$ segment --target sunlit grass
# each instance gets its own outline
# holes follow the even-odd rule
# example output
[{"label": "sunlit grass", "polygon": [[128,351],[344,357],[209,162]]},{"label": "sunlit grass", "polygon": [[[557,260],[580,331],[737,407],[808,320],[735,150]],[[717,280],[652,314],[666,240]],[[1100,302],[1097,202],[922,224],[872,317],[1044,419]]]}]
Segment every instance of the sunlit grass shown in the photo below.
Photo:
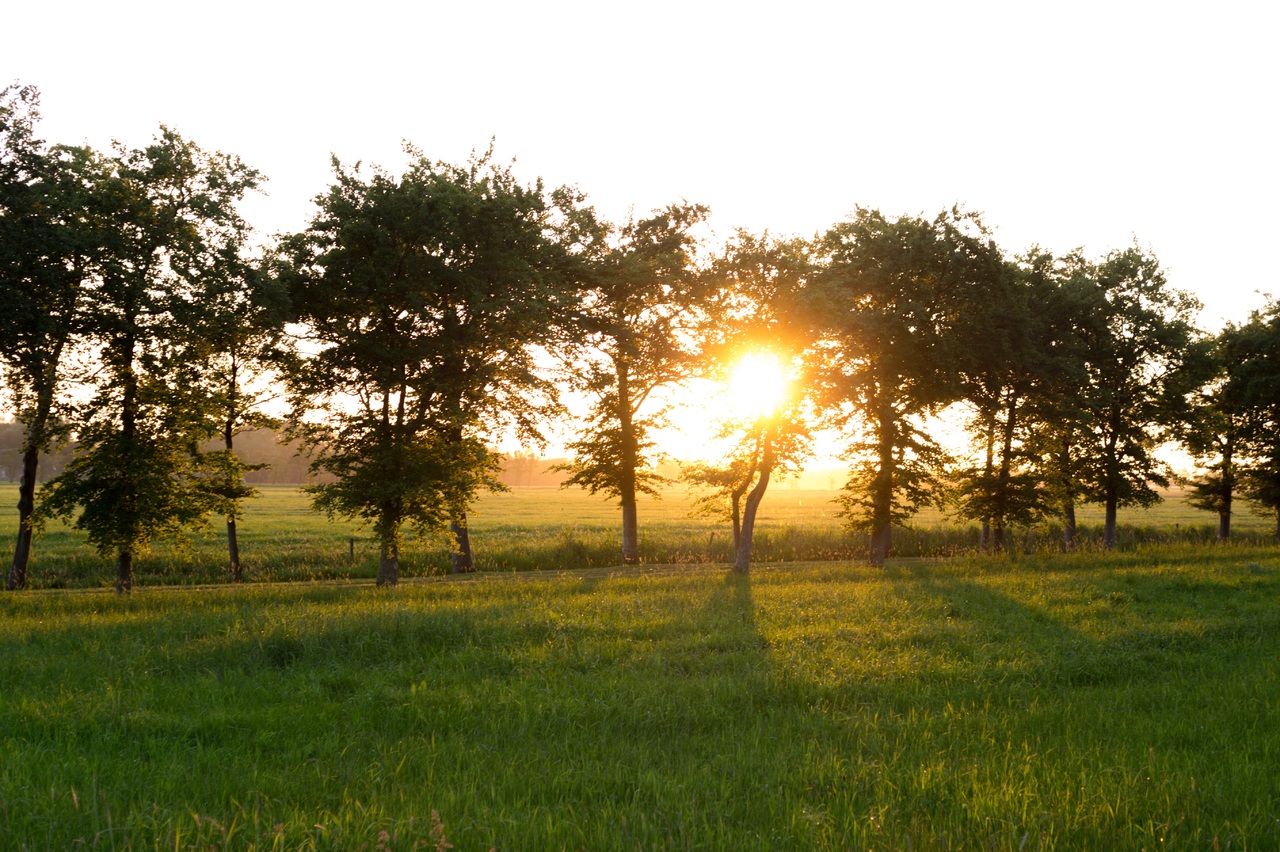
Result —
[{"label": "sunlit grass", "polygon": [[389,591],[366,585],[281,585],[217,590],[141,590],[125,600],[106,592],[34,592],[0,597],[0,834],[10,848],[360,848],[410,848],[442,832],[457,849],[640,848],[1149,848],[1275,848],[1280,842],[1280,726],[1280,551],[1183,548],[1006,560],[900,560],[879,571],[847,564],[772,566],[740,579],[703,566],[423,580]]},{"label": "sunlit grass", "polygon": [[[616,506],[578,490],[536,487],[483,496],[470,516],[477,564],[484,571],[517,571],[615,566],[620,562],[620,515]],[[368,532],[350,523],[332,522],[310,511],[305,496],[294,487],[263,487],[261,497],[248,503],[240,527],[241,549],[248,579],[267,582],[375,577],[377,549]],[[792,488],[786,481],[771,488],[762,505],[753,546],[757,562],[863,559],[866,555],[867,537],[847,533],[836,514],[835,491]],[[639,509],[642,557],[649,564],[715,564],[731,562],[731,533],[726,523],[705,517],[690,517],[692,498],[683,488],[671,488],[659,499],[644,498]],[[54,525],[35,545],[29,581],[36,588],[94,588],[112,585],[114,566],[83,544],[83,535]],[[138,585],[220,583],[227,579],[224,530],[217,524],[207,533],[197,535],[188,553],[162,543],[136,566]],[[1213,516],[1172,499],[1153,509],[1122,512],[1119,540],[1122,548],[1174,542],[1193,544],[1213,542],[1216,528]],[[973,552],[980,542],[976,524],[957,522],[932,509],[922,514],[911,529],[894,530],[894,553],[900,556],[954,556]],[[444,542],[409,536],[402,551],[404,577],[425,576],[446,572],[450,560]],[[1013,532],[1012,545],[1019,554],[1047,553],[1059,549],[1060,529],[1048,525]],[[0,553],[11,553],[16,517],[16,486],[3,483],[0,487]],[[1275,522],[1239,512],[1234,534],[1245,545],[1271,541]],[[1082,549],[1100,546],[1101,512],[1088,506],[1080,512]]]}]

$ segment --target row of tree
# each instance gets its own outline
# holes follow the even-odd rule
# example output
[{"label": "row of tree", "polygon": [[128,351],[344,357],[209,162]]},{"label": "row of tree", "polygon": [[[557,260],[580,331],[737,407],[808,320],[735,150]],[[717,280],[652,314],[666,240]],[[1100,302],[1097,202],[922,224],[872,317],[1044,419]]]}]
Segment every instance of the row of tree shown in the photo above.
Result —
[{"label": "row of tree", "polygon": [[[1222,511],[1225,538],[1233,496],[1241,487],[1266,507],[1280,506],[1280,450],[1271,439],[1280,407],[1279,320],[1274,307],[1210,339],[1194,330],[1195,300],[1169,286],[1156,260],[1135,246],[1093,262],[1079,255],[1006,257],[975,215],[952,209],[937,216],[889,218],[864,208],[813,241],[738,233],[717,251],[697,239],[707,209],[681,202],[618,226],[605,222],[574,189],[522,183],[487,152],[462,165],[434,162],[411,148],[403,175],[340,165],[307,228],[260,249],[237,207],[263,178],[232,156],[207,152],[166,128],[145,149],[50,146],[35,137],[38,92],[15,85],[0,96],[0,335],[6,389],[25,428],[18,542],[8,586],[24,586],[33,532],[49,517],[71,517],[101,553],[116,558],[118,591],[131,588],[133,560],[154,541],[217,513],[227,518],[230,572],[241,579],[235,524],[249,489],[234,443],[238,432],[271,422],[261,411],[272,398],[287,399],[286,431],[309,448],[312,470],[327,476],[309,489],[319,510],[366,521],[381,542],[378,582],[396,583],[403,530],[448,534],[457,571],[473,569],[466,510],[480,491],[498,486],[498,437],[515,432],[529,447],[542,445],[547,424],[565,417],[560,394],[571,388],[593,401],[571,447],[568,482],[617,499],[622,509],[622,559],[640,561],[637,496],[660,486],[653,435],[665,418],[663,388],[700,376],[723,375],[748,352],[768,352],[793,390],[773,411],[723,422],[734,448],[722,463],[688,469],[734,521],[736,568],[747,570],[757,509],[771,480],[803,463],[817,425],[846,434],[851,472],[842,507],[852,525],[869,531],[876,564],[891,552],[891,530],[924,503],[948,497],[1001,548],[1010,526],[1060,513],[1071,547],[1076,504],[1094,500],[1106,506],[1106,543],[1114,546],[1117,507],[1153,501],[1165,474],[1151,450],[1173,435],[1210,464],[1196,491],[1201,504]],[[930,417],[959,402],[970,411],[976,462],[956,465],[926,430]],[[38,453],[73,437],[75,457],[35,499]]]}]

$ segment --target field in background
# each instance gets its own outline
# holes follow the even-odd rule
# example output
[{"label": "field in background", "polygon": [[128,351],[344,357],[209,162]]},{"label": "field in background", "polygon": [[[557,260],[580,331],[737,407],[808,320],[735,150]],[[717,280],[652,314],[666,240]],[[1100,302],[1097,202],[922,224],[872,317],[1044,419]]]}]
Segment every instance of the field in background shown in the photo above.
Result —
[{"label": "field in background", "polygon": [[[509,571],[603,567],[619,563],[620,512],[612,503],[577,490],[535,486],[482,497],[471,516],[474,549],[480,570]],[[246,503],[246,515],[240,526],[243,559],[251,581],[280,581],[374,577],[376,572],[377,545],[353,523],[331,521],[310,511],[306,496],[292,486],[263,486],[261,498]],[[859,559],[866,554],[865,536],[846,533],[835,513],[835,491],[792,488],[785,483],[771,488],[762,505],[755,542],[757,562]],[[643,498],[639,509],[642,553],[647,564],[702,564],[730,562],[731,531],[726,521],[688,515],[693,502],[684,489],[674,488],[658,500]],[[32,587],[99,587],[113,583],[114,566],[83,544],[83,535],[56,524],[36,544],[30,574]],[[226,579],[224,528],[217,522],[209,532],[197,535],[187,551],[163,543],[136,565],[138,585],[218,583]],[[1157,542],[1209,542],[1215,537],[1215,518],[1208,513],[1192,509],[1175,496],[1156,508],[1121,512],[1120,546]],[[950,556],[974,551],[979,541],[976,525],[953,523],[937,512],[925,512],[911,530],[895,530],[895,552],[900,556]],[[448,549],[444,542],[409,535],[402,553],[404,577],[435,575],[447,569]],[[0,483],[0,554],[11,555],[16,515],[17,485]],[[1057,550],[1060,530],[1049,525],[1019,532],[1013,537],[1020,553],[1039,553]],[[1235,535],[1243,542],[1270,541],[1274,522],[1242,511],[1236,514]],[[1080,516],[1085,544],[1098,537],[1102,513],[1095,507],[1083,507]]]},{"label": "field in background", "polygon": [[436,849],[826,849],[1274,849],[1280,847],[1280,726],[1280,550],[1179,546],[1115,554],[896,561],[883,570],[833,563],[763,567],[746,577],[669,567],[421,579],[387,591],[366,583],[151,590],[123,598],[105,591],[0,594],[0,846],[18,848]]}]

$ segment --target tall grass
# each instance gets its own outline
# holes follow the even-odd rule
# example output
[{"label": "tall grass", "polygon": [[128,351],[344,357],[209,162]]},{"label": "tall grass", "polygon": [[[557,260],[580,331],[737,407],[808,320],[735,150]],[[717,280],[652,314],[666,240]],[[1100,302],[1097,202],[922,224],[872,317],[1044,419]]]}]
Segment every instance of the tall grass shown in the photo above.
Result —
[{"label": "tall grass", "polygon": [[1280,725],[1280,551],[1176,546],[1110,554],[893,561],[883,571],[842,563],[769,566],[741,579],[704,566],[425,579],[389,591],[358,584],[140,591],[123,600],[105,591],[0,595],[0,846],[7,848],[412,849],[451,843],[458,849],[1142,849],[1263,849],[1280,847]]}]

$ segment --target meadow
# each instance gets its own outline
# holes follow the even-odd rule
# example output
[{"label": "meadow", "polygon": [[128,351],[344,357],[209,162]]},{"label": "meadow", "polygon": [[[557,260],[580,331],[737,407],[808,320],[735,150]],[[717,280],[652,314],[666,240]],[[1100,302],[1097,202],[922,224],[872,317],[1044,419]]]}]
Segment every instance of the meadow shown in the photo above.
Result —
[{"label": "meadow", "polygon": [[1121,551],[1057,553],[1051,528],[1021,531],[1017,551],[998,557],[972,553],[977,530],[929,516],[905,543],[930,555],[899,556],[879,570],[857,562],[858,544],[839,528],[828,493],[782,487],[765,499],[761,534],[770,554],[747,577],[727,573],[724,525],[688,515],[689,499],[676,491],[640,511],[650,565],[618,568],[616,508],[578,493],[536,488],[485,497],[472,518],[483,572],[441,577],[445,550],[435,541],[407,548],[406,580],[393,590],[372,585],[374,547],[362,531],[312,515],[295,488],[267,488],[246,514],[243,543],[253,583],[223,586],[222,537],[212,530],[183,551],[160,549],[144,562],[132,596],[110,592],[111,564],[83,547],[74,531],[52,528],[37,544],[32,590],[0,597],[0,849],[1018,849],[1280,849],[1280,547],[1269,543],[1270,521],[1240,516],[1241,545],[1211,546],[1212,518],[1174,502],[1124,519]]},{"label": "meadow", "polygon": [[424,578],[382,590],[367,582],[278,584],[202,589],[39,591],[0,595],[0,847],[14,849],[934,849],[1272,849],[1280,847],[1280,550],[1166,545],[1117,554],[896,560],[880,571],[845,563],[770,565],[743,578],[712,567],[671,566]]},{"label": "meadow", "polygon": [[[526,486],[482,497],[469,516],[478,569],[500,572],[613,566],[619,562],[620,514],[617,505],[579,490]],[[305,494],[293,486],[261,486],[261,496],[246,503],[239,538],[247,579],[260,582],[375,578],[378,544],[354,523],[328,519],[311,511]],[[835,490],[791,488],[784,483],[771,489],[762,504],[755,539],[755,557],[760,563],[865,559],[867,538],[847,532],[836,515]],[[648,564],[717,564],[731,561],[731,529],[726,520],[690,515],[694,497],[679,487],[665,490],[659,499],[643,497],[639,509],[642,556]],[[225,530],[218,521],[180,546],[164,541],[136,562],[136,585],[205,585],[227,581]],[[31,588],[101,588],[114,584],[114,563],[86,547],[83,534],[55,522],[35,544],[30,572]],[[1121,548],[1157,543],[1211,543],[1216,536],[1216,517],[1188,506],[1173,492],[1155,508],[1122,511],[1119,532]],[[895,554],[901,557],[955,556],[973,552],[979,546],[979,528],[932,510],[920,514],[912,528],[894,530]],[[402,551],[402,577],[423,577],[448,571],[448,543],[408,533]],[[1014,531],[1012,546],[1017,554],[1045,554],[1059,551],[1061,530],[1054,524]],[[1271,542],[1275,523],[1242,510],[1236,513],[1232,535],[1241,545]],[[16,522],[16,485],[0,483],[0,553],[11,553]],[[1084,506],[1079,513],[1081,548],[1090,551],[1100,544],[1102,516],[1098,507]]]}]

